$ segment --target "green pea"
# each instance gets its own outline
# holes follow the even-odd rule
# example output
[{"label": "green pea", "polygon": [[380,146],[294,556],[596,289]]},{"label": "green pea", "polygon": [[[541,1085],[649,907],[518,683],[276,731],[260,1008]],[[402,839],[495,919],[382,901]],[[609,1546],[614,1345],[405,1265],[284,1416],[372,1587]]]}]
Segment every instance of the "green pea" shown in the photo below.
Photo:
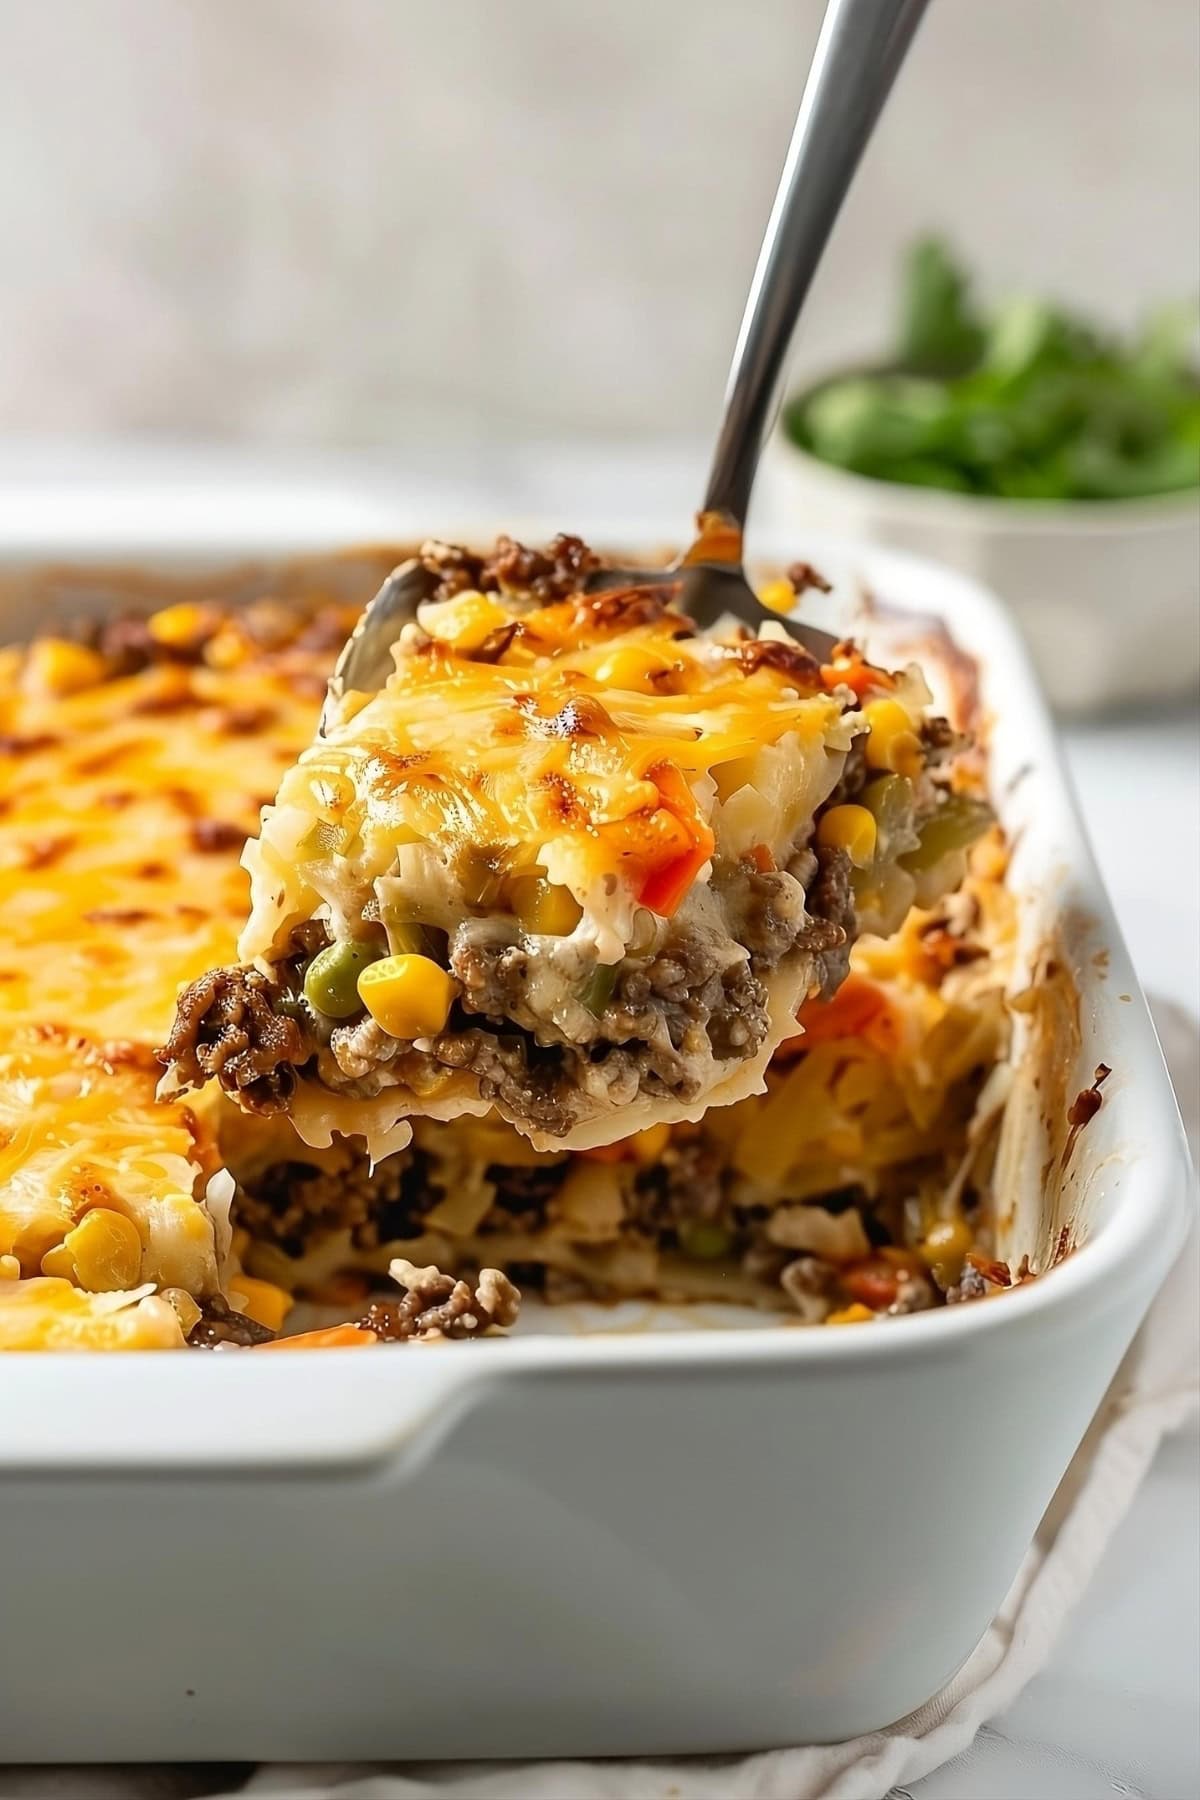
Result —
[{"label": "green pea", "polygon": [[952,852],[965,850],[986,832],[995,817],[986,802],[965,795],[949,794],[934,814],[919,825],[919,845],[900,859],[904,867],[914,874],[932,868]]},{"label": "green pea", "polygon": [[358,977],[362,970],[380,958],[381,951],[372,944],[356,940],[343,940],[328,946],[317,954],[309,965],[304,978],[304,996],[315,1009],[332,1018],[348,1018],[363,1009],[357,990]]},{"label": "green pea", "polygon": [[678,1235],[680,1247],[684,1254],[697,1260],[714,1261],[727,1255],[732,1245],[732,1236],[724,1226],[714,1221],[696,1220],[685,1223],[679,1228]]}]

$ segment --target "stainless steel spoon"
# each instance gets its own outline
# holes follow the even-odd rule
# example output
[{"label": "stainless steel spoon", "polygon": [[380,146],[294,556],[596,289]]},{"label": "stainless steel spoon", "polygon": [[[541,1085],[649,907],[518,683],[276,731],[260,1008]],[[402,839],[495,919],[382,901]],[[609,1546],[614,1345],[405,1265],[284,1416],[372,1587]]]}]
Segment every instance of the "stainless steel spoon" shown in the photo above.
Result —
[{"label": "stainless steel spoon", "polygon": [[[671,583],[679,588],[677,603],[702,629],[731,614],[756,631],[765,614],[742,568],[744,531],[758,460],[779,403],[788,354],[798,316],[851,180],[927,4],[927,0],[829,0],[747,301],[727,383],[723,417],[694,543],[677,564],[665,569],[605,568],[589,578],[590,589]],[[338,659],[323,709],[320,730],[325,732],[345,691],[375,692],[392,672],[391,646],[437,581],[417,561],[402,564],[382,585]],[[829,634],[796,622],[784,621],[792,636],[821,660],[827,660],[836,640]]]}]

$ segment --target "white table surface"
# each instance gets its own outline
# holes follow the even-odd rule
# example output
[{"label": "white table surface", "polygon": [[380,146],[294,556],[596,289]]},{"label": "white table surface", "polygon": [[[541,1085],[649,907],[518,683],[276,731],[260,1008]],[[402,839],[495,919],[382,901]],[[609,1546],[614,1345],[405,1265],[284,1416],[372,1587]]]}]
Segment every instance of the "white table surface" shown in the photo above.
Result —
[{"label": "white table surface", "polygon": [[[1194,1429],[1166,1444],[1047,1667],[1012,1707],[982,1732],[968,1754],[895,1794],[922,1800],[1193,1800],[1200,1792],[1200,1440]],[[670,444],[617,453],[576,445],[529,448],[499,456],[490,444],[468,452],[425,450],[420,461],[282,456],[255,458],[176,447],[21,445],[0,442],[0,537],[59,531],[67,509],[84,536],[99,518],[111,529],[123,506],[135,536],[147,516],[134,491],[147,480],[191,497],[203,518],[206,486],[236,475],[247,518],[258,512],[264,488],[294,500],[297,486],[336,500],[335,512],[347,537],[364,533],[385,505],[396,532],[463,521],[559,518],[583,530],[606,519],[654,538],[677,536],[701,481],[703,450]],[[1200,1017],[1200,712],[1074,726],[1064,733],[1070,766],[1095,848],[1138,970],[1147,989]]]}]

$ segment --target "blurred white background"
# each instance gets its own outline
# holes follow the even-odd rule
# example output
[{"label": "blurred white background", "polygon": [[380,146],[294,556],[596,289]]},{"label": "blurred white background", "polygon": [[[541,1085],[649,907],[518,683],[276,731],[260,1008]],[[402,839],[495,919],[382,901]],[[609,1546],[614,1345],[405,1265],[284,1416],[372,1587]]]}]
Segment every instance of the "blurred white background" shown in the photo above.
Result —
[{"label": "blurred white background", "polygon": [[[0,0],[0,431],[106,435],[128,429],[292,443],[398,444],[577,435],[693,437],[711,428],[748,278],[817,31],[822,0],[614,0],[602,7],[548,0]],[[996,287],[1032,284],[1124,321],[1153,299],[1195,291],[1200,255],[1199,8],[1190,0],[936,0],[842,219],[807,316],[798,357],[809,367],[876,346],[886,327],[897,249],[924,226],[944,227]]]}]

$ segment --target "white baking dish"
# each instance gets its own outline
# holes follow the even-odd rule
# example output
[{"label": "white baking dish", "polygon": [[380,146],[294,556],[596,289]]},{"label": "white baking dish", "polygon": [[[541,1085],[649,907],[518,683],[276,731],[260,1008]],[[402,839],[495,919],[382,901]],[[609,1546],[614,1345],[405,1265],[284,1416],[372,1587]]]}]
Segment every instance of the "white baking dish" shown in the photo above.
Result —
[{"label": "white baking dish", "polygon": [[[1184,1235],[1189,1205],[1186,1150],[1151,1024],[1079,827],[1053,738],[1026,661],[998,604],[967,580],[906,557],[812,540],[783,545],[901,607],[943,619],[981,664],[985,704],[994,714],[994,794],[1013,837],[1029,955],[1052,939],[1079,992],[1072,1067],[1035,1071],[1053,1121],[1102,1060],[1113,1067],[1100,1112],[1080,1135],[1057,1210],[1039,1215],[1040,1161],[1016,1198],[1010,1244],[1033,1250],[1069,1223],[1081,1247],[1042,1279],[1000,1299],[859,1329],[707,1328],[545,1333],[479,1346],[301,1357],[7,1356],[0,1365],[0,1741],[11,1760],[551,1756],[731,1750],[842,1736],[887,1724],[925,1700],[968,1655],[1000,1602],[1041,1515]],[[177,568],[286,544],[290,532],[265,525],[257,543],[171,533],[157,510],[154,544],[95,542],[91,555]],[[27,593],[22,546],[9,542],[7,593]],[[312,508],[293,544],[322,542]]]}]

